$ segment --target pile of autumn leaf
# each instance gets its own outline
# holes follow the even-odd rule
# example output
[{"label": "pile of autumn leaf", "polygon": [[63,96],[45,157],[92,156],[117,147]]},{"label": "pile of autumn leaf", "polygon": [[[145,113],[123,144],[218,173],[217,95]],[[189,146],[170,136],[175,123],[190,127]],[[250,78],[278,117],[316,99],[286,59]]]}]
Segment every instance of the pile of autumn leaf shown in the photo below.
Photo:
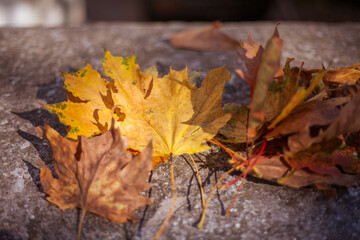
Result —
[{"label": "pile of autumn leaf", "polygon": [[124,222],[134,219],[133,209],[153,202],[140,194],[151,186],[147,181],[149,171],[172,156],[184,154],[192,154],[212,149],[206,142],[215,137],[220,141],[246,145],[246,157],[229,149],[232,167],[255,176],[293,187],[313,185],[323,190],[331,190],[331,185],[351,186],[358,181],[358,166],[357,153],[360,142],[360,84],[356,82],[360,77],[360,63],[346,68],[332,70],[320,69],[308,70],[290,66],[292,59],[288,59],[284,67],[279,66],[283,42],[276,29],[264,48],[250,39],[239,45],[239,56],[247,68],[236,71],[250,86],[252,100],[248,107],[230,103],[223,105],[221,101],[224,85],[231,76],[224,66],[210,71],[197,89],[198,74],[187,70],[177,71],[171,69],[166,76],[160,77],[155,67],[141,71],[134,57],[115,57],[106,50],[103,62],[105,73],[112,81],[105,80],[89,64],[79,71],[64,75],[68,101],[43,106],[49,111],[58,115],[60,121],[69,128],[65,139],[49,126],[42,129],[42,134],[50,141],[55,161],[55,168],[58,178],[53,178],[49,169],[42,163],[41,181],[48,200],[63,209],[75,207],[96,213],[113,221]]}]

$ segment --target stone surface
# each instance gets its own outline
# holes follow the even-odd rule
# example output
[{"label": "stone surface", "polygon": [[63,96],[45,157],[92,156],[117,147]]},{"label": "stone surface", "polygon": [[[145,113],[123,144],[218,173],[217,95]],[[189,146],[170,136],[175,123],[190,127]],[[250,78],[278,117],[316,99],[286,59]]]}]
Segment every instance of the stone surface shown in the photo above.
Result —
[{"label": "stone surface", "polygon": [[[64,128],[55,118],[40,107],[41,102],[54,103],[65,99],[60,71],[68,72],[83,68],[87,61],[96,69],[100,70],[105,47],[115,55],[128,55],[135,53],[140,66],[144,68],[156,64],[164,74],[170,65],[177,69],[187,68],[205,71],[226,64],[232,74],[232,78],[226,89],[224,100],[245,103],[249,102],[248,86],[234,74],[234,67],[242,66],[235,52],[199,52],[172,48],[169,43],[171,33],[202,25],[201,23],[175,23],[98,23],[75,28],[44,28],[22,29],[4,28],[0,29],[0,145],[1,152],[0,171],[0,239],[75,239],[79,210],[71,209],[63,211],[45,200],[39,180],[39,158],[52,165],[50,149],[47,144],[36,136],[33,128],[45,121],[64,134]],[[234,196],[237,186],[232,186],[214,195],[208,210],[204,228],[199,230],[192,225],[199,219],[201,208],[199,190],[191,162],[181,156],[174,159],[174,164],[178,197],[175,213],[161,239],[360,239],[360,189],[355,186],[349,189],[338,188],[339,195],[332,201],[327,201],[320,192],[311,188],[293,189],[268,183],[251,178],[247,180],[228,216],[222,215]],[[333,68],[346,66],[360,62],[360,23],[300,23],[283,23],[279,26],[280,36],[284,39],[283,64],[287,57],[295,57],[294,65],[304,61],[306,68],[320,68],[323,62],[326,67],[330,62]],[[142,222],[140,237],[139,224],[116,224],[90,213],[86,215],[83,231],[83,239],[152,239],[167,214],[171,201],[171,185],[168,163],[155,168],[152,179],[154,204],[150,205]],[[275,24],[271,22],[226,23],[222,30],[237,39],[245,40],[248,31],[254,40],[263,44],[272,34]],[[223,171],[203,167],[200,172],[204,183],[206,196]],[[213,151],[205,154],[207,160],[223,163],[227,156]],[[141,220],[145,208],[141,208],[135,212]],[[225,182],[235,178],[234,174],[228,177]]]}]

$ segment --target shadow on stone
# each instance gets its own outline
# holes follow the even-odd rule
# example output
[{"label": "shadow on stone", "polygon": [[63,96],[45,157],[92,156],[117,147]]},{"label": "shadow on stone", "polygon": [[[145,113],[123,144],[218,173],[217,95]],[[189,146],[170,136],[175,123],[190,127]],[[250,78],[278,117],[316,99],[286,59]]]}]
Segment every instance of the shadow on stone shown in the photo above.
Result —
[{"label": "shadow on stone", "polygon": [[283,186],[277,183],[268,181],[263,179],[257,178],[253,176],[249,175],[247,175],[246,180],[250,182],[252,182],[258,184],[264,184],[274,186],[284,187]]},{"label": "shadow on stone", "polygon": [[[41,126],[45,123],[50,126],[57,131],[60,135],[65,136],[67,132],[64,125],[60,123],[57,114],[52,114],[46,110],[42,108],[38,108],[30,111],[22,112],[11,112],[14,114],[24,119],[29,121],[34,127]],[[65,90],[63,88],[63,80],[59,78],[55,78],[54,80],[48,83],[44,84],[38,86],[37,98],[44,100],[48,104],[55,103],[63,101],[66,101],[67,98]],[[22,135],[18,132],[20,136]]]},{"label": "shadow on stone", "polygon": [[43,192],[43,188],[41,184],[40,177],[40,169],[37,168],[29,162],[23,159],[22,161],[24,162],[27,167],[29,173],[38,190],[41,192]]},{"label": "shadow on stone", "polygon": [[[145,221],[146,215],[148,211],[150,205],[146,205],[145,209],[144,210],[143,214],[139,222],[139,225],[137,229],[137,236],[141,238],[142,232],[142,228]],[[152,186],[148,191],[148,196],[146,197],[151,198],[152,192]],[[151,183],[152,177],[153,175],[153,171],[151,171],[149,177],[148,182]],[[125,231],[126,233],[126,228],[124,225]]]},{"label": "shadow on stone", "polygon": [[175,65],[165,64],[160,62],[156,62],[156,67],[158,71],[160,77],[167,75],[169,72],[170,68],[177,71],[180,71],[186,68],[186,65],[181,64],[179,65]]},{"label": "shadow on stone", "polygon": [[[47,124],[59,132],[63,137],[66,133],[65,126],[60,123],[58,117],[54,114],[49,113],[47,110],[40,108],[29,111],[25,112],[11,112],[26,120],[30,121],[33,126],[43,126],[45,122]],[[38,85],[38,91],[36,97],[42,100],[47,104],[51,104],[61,102],[67,100],[67,96],[66,92],[63,87],[64,84],[64,80],[56,76],[55,79],[48,83],[44,84]]]},{"label": "shadow on stone", "polygon": [[10,231],[4,229],[0,229],[0,240],[20,240],[25,238],[19,237],[21,236],[16,236],[15,234],[10,232]]},{"label": "shadow on stone", "polygon": [[[193,166],[189,163],[187,158],[185,158],[182,154],[182,157],[189,166],[191,169],[193,174],[192,175],[189,181],[186,197],[187,203],[187,207],[188,211],[191,211],[191,203],[190,198],[192,182],[194,177],[195,177],[195,178],[197,182],[198,187],[200,190],[200,184],[197,177],[196,178],[197,173],[196,172],[193,168]],[[202,206],[203,208],[203,205]]]},{"label": "shadow on stone", "polygon": [[[217,198],[220,204],[221,208],[221,215],[225,216],[225,209],[224,204],[220,197],[220,194],[219,189],[217,186],[216,192]],[[218,182],[217,171],[214,171],[215,183]]]},{"label": "shadow on stone", "polygon": [[[206,185],[206,184],[210,185],[211,183],[211,179],[212,175],[214,175],[215,181],[214,186],[218,180],[217,175],[218,169],[210,169],[208,175],[203,183],[204,188]],[[221,207],[221,215],[223,215],[225,214],[225,210],[224,205],[220,197],[219,189],[217,186],[216,192],[217,198]]]},{"label": "shadow on stone", "polygon": [[38,91],[36,97],[43,100],[48,104],[56,103],[67,100],[66,91],[63,89],[64,81],[63,79],[56,77],[55,79],[48,83],[40,85],[38,85]]},{"label": "shadow on stone", "polygon": [[125,223],[123,224],[123,228],[125,235],[125,240],[130,240],[134,238],[135,234],[136,231],[134,231],[131,229],[129,229],[129,224]]},{"label": "shadow on stone", "polygon": [[193,174],[190,179],[189,181],[186,197],[187,203],[187,207],[188,211],[191,211],[192,208],[191,207],[190,195],[191,193],[190,194],[191,190],[192,182],[195,175]]},{"label": "shadow on stone", "polygon": [[50,126],[57,131],[60,135],[65,136],[67,132],[65,126],[61,123],[60,122],[57,115],[49,113],[47,110],[43,109],[34,109],[34,110],[23,112],[11,112],[14,114],[24,119],[29,121],[34,127],[41,126],[45,125],[43,124],[45,123]]},{"label": "shadow on stone", "polygon": [[49,145],[46,140],[42,139],[39,138],[35,136],[21,130],[18,130],[17,132],[19,136],[28,141],[34,146],[38,153],[41,160],[47,165],[49,165],[51,162],[52,164],[52,156],[51,149]]},{"label": "shadow on stone", "polygon": [[[52,156],[52,152],[50,147],[46,140],[41,139],[35,136],[21,130],[18,130],[17,132],[19,136],[28,141],[33,145],[38,152],[40,158],[51,171],[54,178],[58,178],[58,176],[55,170],[53,161]],[[40,192],[44,192],[40,181],[40,169],[37,168],[29,162],[23,159],[23,161],[26,165],[29,173],[32,178],[33,181],[37,187]]]},{"label": "shadow on stone", "polygon": [[[219,170],[209,169],[209,172],[207,176],[203,182],[203,187],[204,187],[211,184],[211,178],[214,174],[215,181],[214,186],[217,181],[218,181],[217,174],[216,174],[218,171]],[[217,198],[219,202],[221,209],[221,215],[225,216],[225,211],[224,204],[220,197],[219,189],[217,186],[216,192]],[[200,214],[198,219],[192,224],[195,227],[197,227],[200,221],[201,221],[202,215]]]}]

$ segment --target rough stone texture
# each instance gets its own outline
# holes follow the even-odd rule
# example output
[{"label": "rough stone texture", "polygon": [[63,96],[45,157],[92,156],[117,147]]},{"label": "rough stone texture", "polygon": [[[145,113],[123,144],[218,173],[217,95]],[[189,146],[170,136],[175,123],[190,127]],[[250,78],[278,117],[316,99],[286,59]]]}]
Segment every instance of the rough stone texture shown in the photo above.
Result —
[{"label": "rough stone texture", "polygon": [[[104,48],[108,49],[115,55],[128,55],[135,53],[139,63],[144,68],[156,64],[164,74],[171,64],[175,69],[187,68],[205,71],[226,64],[232,73],[234,68],[241,65],[235,52],[202,52],[173,49],[168,42],[171,33],[198,26],[202,23],[101,23],[72,28],[0,29],[0,147],[1,151],[0,172],[0,239],[75,239],[79,213],[77,209],[61,210],[45,200],[39,181],[39,158],[51,166],[52,162],[48,144],[37,137],[33,128],[45,121],[64,134],[64,129],[55,118],[40,107],[39,102],[53,103],[65,99],[60,71],[69,72],[82,68],[87,61],[100,71]],[[339,193],[335,200],[329,202],[316,190],[310,188],[296,189],[276,185],[253,179],[247,179],[228,217],[222,215],[234,196],[237,186],[233,186],[214,195],[208,210],[204,228],[198,229],[192,226],[199,219],[201,208],[199,189],[190,163],[180,156],[174,159],[178,198],[176,211],[161,239],[360,239],[360,189],[355,186],[349,189],[338,188]],[[280,35],[284,39],[283,64],[287,57],[295,57],[294,65],[304,61],[306,68],[320,68],[323,62],[325,66],[332,62],[332,68],[347,66],[360,61],[360,23],[302,23],[282,23],[279,27]],[[83,239],[152,239],[167,214],[171,200],[171,187],[168,163],[154,169],[152,197],[156,200],[147,210],[141,229],[141,238],[138,229],[139,224],[116,224],[90,213],[86,215],[83,231]],[[263,44],[272,34],[275,24],[271,22],[224,24],[223,31],[238,39],[245,40],[248,31],[254,40]],[[233,74],[232,78],[226,89],[225,101],[249,102],[248,86]],[[202,167],[201,176],[206,185],[204,190],[207,195],[215,181],[224,172]],[[207,159],[222,162],[226,156],[212,152],[206,153]],[[135,212],[139,218],[143,217],[144,207]],[[235,175],[227,177],[226,181],[234,179]]]}]

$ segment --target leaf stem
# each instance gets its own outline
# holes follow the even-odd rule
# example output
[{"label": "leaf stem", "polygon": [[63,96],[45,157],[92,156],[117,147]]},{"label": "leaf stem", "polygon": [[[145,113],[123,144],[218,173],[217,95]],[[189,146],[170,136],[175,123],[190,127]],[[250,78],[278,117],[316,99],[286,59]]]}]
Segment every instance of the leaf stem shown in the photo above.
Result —
[{"label": "leaf stem", "polygon": [[204,195],[203,186],[201,179],[201,177],[199,171],[195,162],[192,156],[190,155],[192,154],[188,154],[190,158],[191,159],[194,166],[195,167],[198,179],[199,182],[201,195],[202,207],[204,207],[205,203]]},{"label": "leaf stem", "polygon": [[247,109],[247,113],[246,128],[246,158],[249,159],[249,153],[248,149],[249,145],[248,130],[249,124],[249,114],[250,116],[249,112],[250,112],[249,108]]},{"label": "leaf stem", "polygon": [[288,174],[286,174],[286,176],[280,178],[276,181],[280,184],[284,184],[284,182],[285,182],[295,173],[297,169],[296,168],[292,168]]},{"label": "leaf stem", "polygon": [[81,236],[81,232],[84,219],[85,215],[87,211],[83,209],[82,212],[79,222],[78,228],[77,239],[78,240],[80,240]]},{"label": "leaf stem", "polygon": [[172,162],[173,156],[171,152],[169,161],[170,163],[171,175],[172,191],[173,199],[172,204],[170,208],[169,212],[166,218],[159,229],[154,238],[156,240],[158,240],[165,229],[171,218],[173,214],[175,207],[177,195],[177,192],[175,182],[174,171]]},{"label": "leaf stem", "polygon": [[244,176],[241,180],[241,182],[237,189],[237,191],[231,202],[224,215],[227,216],[227,215],[233,206],[237,197],[238,197],[240,191],[245,181],[243,180],[246,178],[246,174],[244,174]]},{"label": "leaf stem", "polygon": [[220,142],[215,139],[208,139],[207,141],[216,145],[220,147],[226,151],[231,157],[234,161],[238,162],[236,158],[233,156],[235,156],[243,161],[247,161],[247,159],[246,159],[242,156],[236,152],[226,147]]}]

